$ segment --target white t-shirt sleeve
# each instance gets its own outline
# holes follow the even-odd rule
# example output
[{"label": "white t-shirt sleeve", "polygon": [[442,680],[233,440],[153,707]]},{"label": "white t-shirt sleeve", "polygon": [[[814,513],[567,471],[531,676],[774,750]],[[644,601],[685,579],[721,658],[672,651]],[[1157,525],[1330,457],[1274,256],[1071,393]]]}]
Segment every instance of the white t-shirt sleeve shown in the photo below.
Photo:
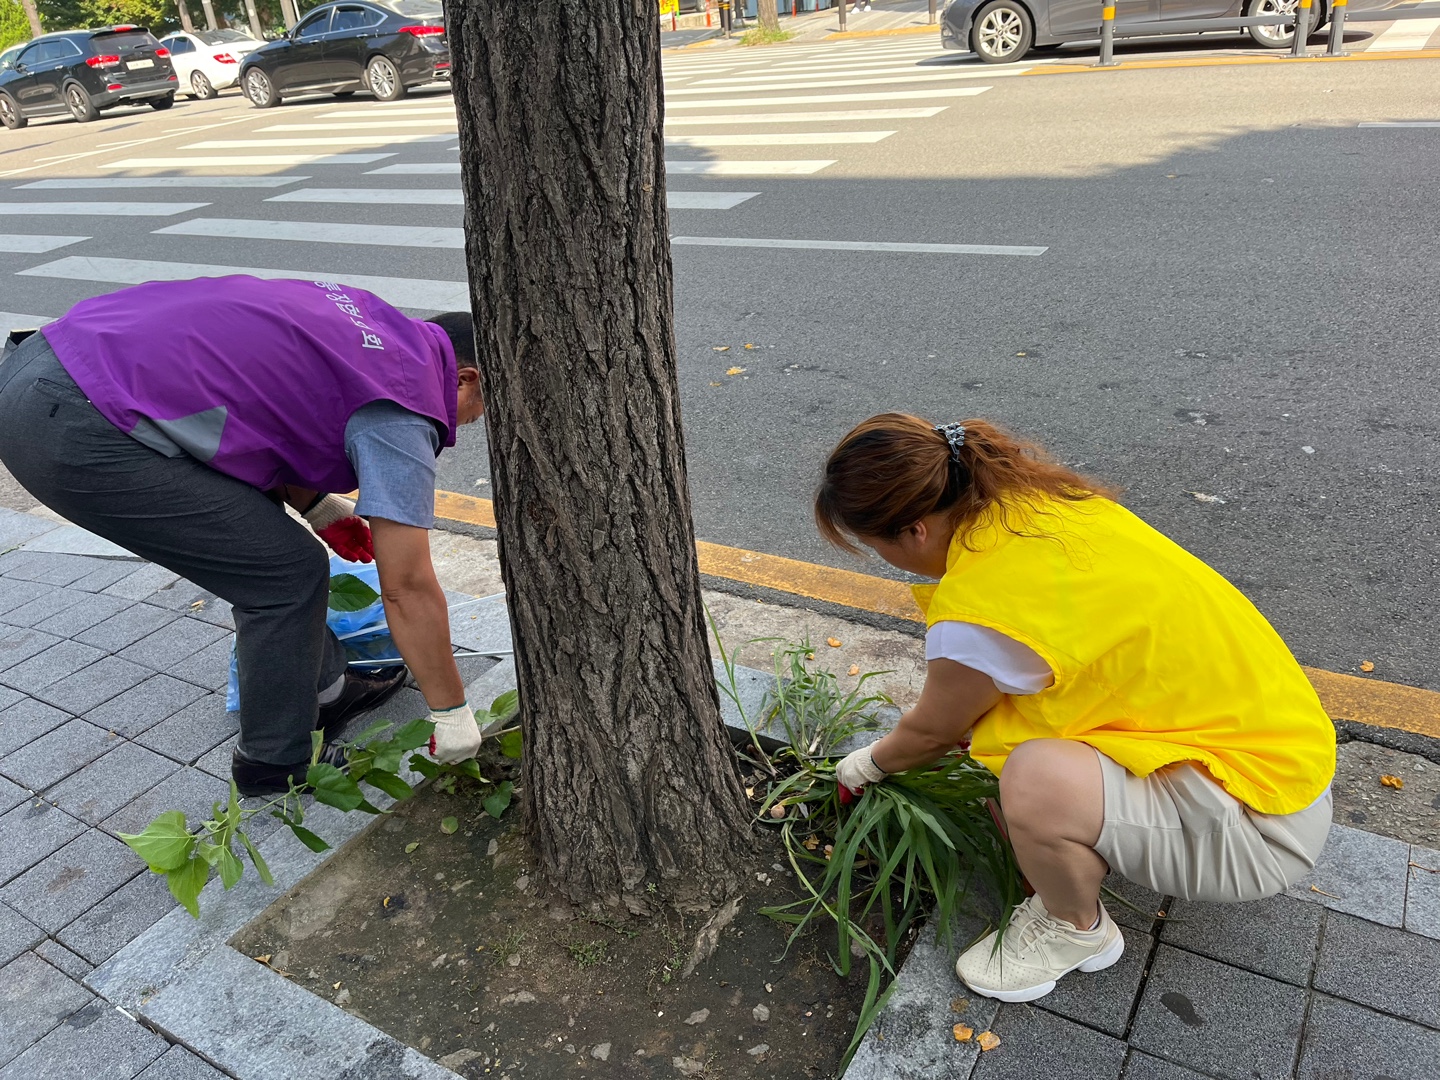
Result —
[{"label": "white t-shirt sleeve", "polygon": [[959,621],[941,621],[930,627],[926,637],[926,660],[949,659],[989,675],[999,691],[1007,694],[1026,695],[1038,693],[1054,683],[1053,671],[1045,660],[1034,650],[1020,642],[988,627]]}]

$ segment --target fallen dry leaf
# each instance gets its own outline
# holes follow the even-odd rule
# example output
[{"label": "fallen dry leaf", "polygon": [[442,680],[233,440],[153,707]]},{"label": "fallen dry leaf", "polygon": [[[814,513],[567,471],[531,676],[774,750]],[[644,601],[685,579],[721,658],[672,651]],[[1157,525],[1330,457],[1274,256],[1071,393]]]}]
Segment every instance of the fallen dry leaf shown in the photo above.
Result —
[{"label": "fallen dry leaf", "polygon": [[955,1024],[952,1029],[954,1037],[957,1042],[970,1042],[974,1035],[974,1028],[961,1024]]},{"label": "fallen dry leaf", "polygon": [[722,385],[722,383],[713,381],[708,384],[713,387],[717,387]]},{"label": "fallen dry leaf", "polygon": [[1361,662],[1360,669],[1362,672],[1369,673],[1374,671],[1375,667],[1373,662],[1367,660]]},{"label": "fallen dry leaf", "polygon": [[260,963],[268,965],[272,959],[272,954],[261,954],[253,957],[253,959]]},{"label": "fallen dry leaf", "polygon": [[1000,1038],[992,1032],[988,1030],[980,1033],[977,1039],[978,1044],[982,1052],[992,1050],[1000,1045]]},{"label": "fallen dry leaf", "polygon": [[860,669],[858,664],[852,664],[848,671],[848,675],[853,676],[859,675]]},{"label": "fallen dry leaf", "polygon": [[1382,774],[1379,779],[1380,785],[1398,790],[1404,789],[1404,781],[1399,777],[1387,774]]},{"label": "fallen dry leaf", "polygon": [[747,370],[743,367],[739,366],[733,366],[726,370],[726,376],[734,376],[742,374]]},{"label": "fallen dry leaf", "polygon": [[1187,491],[1197,502],[1224,505],[1226,500],[1219,496],[1195,491]]},{"label": "fallen dry leaf", "polygon": [[802,845],[808,850],[813,852],[819,847],[819,841],[817,837],[812,835],[802,842]]},{"label": "fallen dry leaf", "polygon": [[758,346],[754,344],[750,343],[745,343],[743,348],[747,350],[752,350],[757,348]]},{"label": "fallen dry leaf", "polygon": [[841,640],[833,637],[830,637],[825,640],[827,645],[832,648],[839,648],[843,645]]},{"label": "fallen dry leaf", "polygon": [[950,1007],[952,1013],[959,1015],[963,1014],[968,1010],[970,1002],[968,998],[962,997],[957,997],[951,1000]]},{"label": "fallen dry leaf", "polygon": [[713,351],[720,352],[725,352],[730,350],[730,346],[726,345],[724,346],[720,346],[712,347]]}]

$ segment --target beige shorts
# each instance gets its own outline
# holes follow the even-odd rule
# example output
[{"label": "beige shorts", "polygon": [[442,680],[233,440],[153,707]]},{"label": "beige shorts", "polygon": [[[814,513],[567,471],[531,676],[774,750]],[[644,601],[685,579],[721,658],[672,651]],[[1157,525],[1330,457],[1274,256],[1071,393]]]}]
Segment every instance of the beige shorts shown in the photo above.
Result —
[{"label": "beige shorts", "polygon": [[1250,901],[1279,893],[1312,869],[1328,835],[1332,814],[1332,798],[1329,789],[1308,808],[1288,815],[1266,815],[1253,811],[1224,790],[1204,768],[1189,762],[1166,766],[1143,778],[1133,775],[1117,762],[1097,752],[1102,768],[1105,801],[1104,822],[1095,850],[1123,877],[1163,895],[1203,901],[1230,902]]}]

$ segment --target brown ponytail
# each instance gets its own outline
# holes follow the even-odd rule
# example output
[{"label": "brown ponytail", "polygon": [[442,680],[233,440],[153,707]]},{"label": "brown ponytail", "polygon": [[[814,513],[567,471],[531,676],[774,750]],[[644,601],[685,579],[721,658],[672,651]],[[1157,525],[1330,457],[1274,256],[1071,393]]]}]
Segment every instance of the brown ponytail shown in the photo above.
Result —
[{"label": "brown ponytail", "polygon": [[[948,512],[956,530],[965,530],[991,505],[1011,495],[1042,495],[1071,501],[1114,496],[1111,490],[1051,460],[1039,446],[1017,438],[984,420],[963,420],[964,441],[955,462],[948,439],[927,420],[901,413],[884,413],[866,420],[845,436],[830,455],[815,501],[815,517],[821,535],[841,548],[858,552],[855,541],[871,537],[893,541],[907,528],[933,512]],[[1019,531],[1002,516],[1002,526],[1013,532]]]}]

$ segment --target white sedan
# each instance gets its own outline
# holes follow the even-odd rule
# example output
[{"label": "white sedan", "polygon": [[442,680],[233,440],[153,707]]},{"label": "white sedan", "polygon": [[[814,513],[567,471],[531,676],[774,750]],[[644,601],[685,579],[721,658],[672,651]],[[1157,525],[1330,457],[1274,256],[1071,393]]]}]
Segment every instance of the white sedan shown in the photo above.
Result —
[{"label": "white sedan", "polygon": [[180,85],[191,98],[214,99],[220,90],[236,84],[240,61],[249,53],[265,44],[233,28],[176,33],[163,39],[160,44],[168,49]]}]

